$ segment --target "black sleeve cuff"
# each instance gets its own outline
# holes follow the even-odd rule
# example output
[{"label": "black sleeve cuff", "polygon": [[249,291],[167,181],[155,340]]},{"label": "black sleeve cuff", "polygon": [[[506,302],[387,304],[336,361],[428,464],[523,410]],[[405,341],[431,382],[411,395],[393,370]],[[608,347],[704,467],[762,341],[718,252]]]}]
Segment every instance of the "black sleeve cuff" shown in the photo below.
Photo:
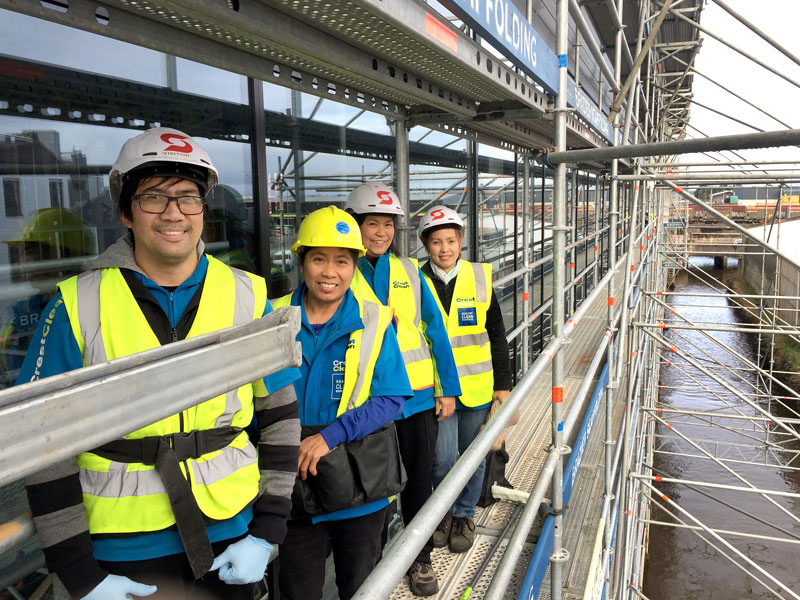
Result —
[{"label": "black sleeve cuff", "polygon": [[265,494],[258,499],[253,506],[254,515],[249,528],[249,533],[255,537],[261,538],[274,545],[283,543],[287,532],[286,521],[293,505],[289,498]]},{"label": "black sleeve cuff", "polygon": [[77,600],[89,594],[108,574],[100,566],[91,554],[82,556],[74,560],[65,560],[66,556],[71,558],[75,555],[65,555],[64,548],[58,548],[70,541],[66,541],[44,550],[47,566],[56,573],[73,599]]}]

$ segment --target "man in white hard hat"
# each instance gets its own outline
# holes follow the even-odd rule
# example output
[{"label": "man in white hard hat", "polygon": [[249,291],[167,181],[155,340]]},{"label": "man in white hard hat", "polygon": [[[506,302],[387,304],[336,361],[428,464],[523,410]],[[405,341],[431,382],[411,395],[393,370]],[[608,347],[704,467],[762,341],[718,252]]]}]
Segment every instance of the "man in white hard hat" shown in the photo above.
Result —
[{"label": "man in white hard hat", "polygon": [[[139,596],[166,598],[216,598],[252,600],[254,582],[262,579],[273,545],[284,541],[298,457],[300,423],[292,384],[296,371],[287,370],[216,397],[36,474],[26,482],[29,501],[48,567],[59,575],[73,598],[117,600]],[[123,223],[129,230],[81,274],[61,282],[58,293],[46,307],[17,382],[28,382],[257,319],[271,311],[264,279],[226,265],[203,252],[202,235],[206,192],[217,183],[217,170],[198,141],[175,129],[154,128],[126,141],[110,173],[109,188]],[[249,440],[246,430],[256,414],[260,436],[257,450]]]}]

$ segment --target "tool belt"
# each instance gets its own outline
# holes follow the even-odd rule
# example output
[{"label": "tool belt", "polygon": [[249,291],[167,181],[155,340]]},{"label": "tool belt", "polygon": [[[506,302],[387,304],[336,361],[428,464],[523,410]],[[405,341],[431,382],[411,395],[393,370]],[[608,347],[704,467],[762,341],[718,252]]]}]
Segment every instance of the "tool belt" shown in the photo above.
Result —
[{"label": "tool belt", "polygon": [[141,463],[154,466],[164,485],[175,518],[178,531],[195,578],[198,579],[207,573],[213,563],[214,557],[206,530],[204,516],[197,503],[190,486],[179,465],[181,461],[198,458],[205,454],[223,449],[231,443],[242,430],[234,427],[222,427],[212,429],[133,439],[121,439],[113,441],[90,451],[99,456],[113,461],[125,463]]},{"label": "tool belt", "polygon": [[[407,478],[400,454],[395,424],[391,421],[388,425],[357,441],[340,444],[318,461],[316,476],[308,475],[306,480],[296,477],[292,498],[294,508],[311,515],[327,514],[340,510],[359,506],[398,494],[405,486]],[[301,440],[322,430],[326,426],[304,426],[301,431]]]}]

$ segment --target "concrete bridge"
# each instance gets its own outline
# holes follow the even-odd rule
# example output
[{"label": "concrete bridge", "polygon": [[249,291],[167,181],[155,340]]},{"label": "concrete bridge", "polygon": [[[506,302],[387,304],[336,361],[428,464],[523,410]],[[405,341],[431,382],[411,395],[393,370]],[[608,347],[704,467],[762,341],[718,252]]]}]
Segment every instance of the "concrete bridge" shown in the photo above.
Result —
[{"label": "concrete bridge", "polygon": [[[747,249],[747,245],[743,244],[742,235],[724,224],[690,224],[686,230],[689,234],[677,233],[669,236],[669,243],[672,251],[684,254],[688,258],[694,256],[714,257],[716,268],[727,268],[727,258],[733,257],[740,260]],[[681,228],[674,231],[685,231]]]}]

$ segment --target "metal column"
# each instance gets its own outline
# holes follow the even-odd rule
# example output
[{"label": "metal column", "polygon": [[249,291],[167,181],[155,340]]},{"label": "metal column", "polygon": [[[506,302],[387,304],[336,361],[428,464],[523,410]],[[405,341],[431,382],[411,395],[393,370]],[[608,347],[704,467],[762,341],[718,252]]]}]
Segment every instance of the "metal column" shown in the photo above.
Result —
[{"label": "metal column", "polygon": [[399,251],[402,256],[407,256],[410,250],[409,213],[410,209],[409,168],[409,155],[408,130],[404,120],[394,121],[394,132],[396,141],[395,182],[395,190],[400,201],[403,213],[399,220],[397,241]]},{"label": "metal column", "polygon": [[[563,454],[567,452],[563,435],[563,393],[564,373],[563,354],[559,352],[552,359],[552,447],[560,452],[552,476],[552,508],[554,516],[553,550],[551,556],[551,600],[562,600],[562,564],[569,559],[569,552],[563,545]],[[565,315],[565,280],[566,240],[566,207],[567,169],[565,163],[557,166],[554,184],[553,207],[553,291],[552,317],[553,337],[558,340],[562,337]],[[557,152],[566,149],[567,70],[569,0],[558,0],[556,25],[557,33],[556,51],[559,59],[559,93],[556,98],[555,119],[555,145]]]},{"label": "metal column", "polygon": [[[533,223],[528,220],[532,218],[531,175],[529,155],[523,155],[524,164],[523,175],[523,229],[522,233],[523,253],[522,264],[525,268],[531,263],[530,250],[530,230]],[[523,274],[522,319],[527,322],[530,314],[530,272],[527,268]],[[527,369],[530,363],[529,352],[530,344],[529,331],[530,327],[526,326],[522,333],[522,363],[523,371]]]}]

